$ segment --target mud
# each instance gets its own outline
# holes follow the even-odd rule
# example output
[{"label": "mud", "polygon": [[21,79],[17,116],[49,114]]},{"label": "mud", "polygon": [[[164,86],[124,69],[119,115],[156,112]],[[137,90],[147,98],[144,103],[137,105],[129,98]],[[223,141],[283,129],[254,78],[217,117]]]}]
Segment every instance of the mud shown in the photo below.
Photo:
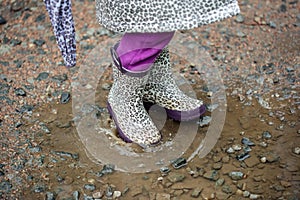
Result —
[{"label": "mud", "polygon": [[[111,199],[107,191],[120,191],[122,195],[117,199],[190,199],[194,198],[209,199],[297,199],[299,195],[300,178],[299,169],[299,154],[294,153],[294,149],[299,145],[299,116],[291,113],[288,107],[283,107],[281,112],[287,113],[283,121],[270,115],[271,111],[264,108],[255,100],[251,106],[244,106],[238,97],[232,96],[227,96],[227,106],[226,119],[221,136],[210,153],[203,158],[195,157],[185,166],[179,169],[174,169],[170,163],[167,167],[171,170],[167,174],[163,174],[158,170],[147,173],[130,173],[115,171],[111,173],[98,176],[104,165],[91,156],[90,156],[79,137],[73,122],[72,103],[43,105],[34,115],[41,121],[45,122],[51,133],[47,134],[36,135],[35,139],[39,144],[45,159],[40,171],[42,180],[49,185],[47,190],[53,192],[57,199],[72,199],[73,193],[78,190],[81,200],[99,194],[104,199]],[[143,153],[143,149],[133,144],[127,144],[118,138],[114,125],[105,108],[108,89],[100,86],[111,85],[111,70],[108,70],[98,84],[97,103],[102,109],[98,117],[101,127],[105,128],[108,134],[102,136],[109,138],[112,144],[116,145],[127,146],[130,151]],[[167,118],[166,124],[158,124],[164,120],[159,110],[151,115],[158,127],[162,127],[163,143],[172,140],[178,129],[179,123]],[[182,157],[187,159],[198,147],[207,132],[208,126],[199,127],[195,140]],[[246,136],[256,145],[251,147],[250,156],[241,162],[236,157],[241,154],[243,145],[242,140]],[[29,198],[42,199],[46,195],[28,191],[25,195],[25,199]],[[70,156],[58,155],[53,152],[66,152],[78,155],[75,159]],[[210,102],[204,91],[199,91],[196,96]],[[92,191],[85,189],[85,184],[91,184],[96,187]],[[242,173],[242,177],[231,177],[234,172]],[[263,133],[267,131],[271,134],[264,139]],[[278,130],[281,124],[285,124],[283,130]],[[187,79],[197,76],[197,75],[187,75]],[[228,152],[230,147],[234,147],[234,152]],[[202,83],[201,82],[194,84],[194,89]],[[281,104],[290,103],[286,100],[279,103]],[[267,123],[273,121],[272,125]],[[208,117],[210,112],[206,112]],[[28,123],[28,127],[33,125]],[[95,129],[95,134],[99,134]],[[272,104],[277,107],[276,103]]]}]

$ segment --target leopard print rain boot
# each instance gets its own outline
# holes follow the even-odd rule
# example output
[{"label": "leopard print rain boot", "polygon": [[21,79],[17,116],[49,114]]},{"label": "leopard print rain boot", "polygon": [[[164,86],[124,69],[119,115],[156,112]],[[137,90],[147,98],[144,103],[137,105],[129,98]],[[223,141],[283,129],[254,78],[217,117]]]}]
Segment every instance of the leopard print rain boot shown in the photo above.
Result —
[{"label": "leopard print rain boot", "polygon": [[203,101],[192,98],[183,93],[178,87],[175,82],[174,78],[172,77],[171,70],[169,52],[166,47],[157,58],[150,72],[150,75],[147,84],[145,85],[144,92],[143,101],[147,103],[156,104],[165,108],[168,115],[171,118],[178,121],[186,121],[198,118],[206,111]]},{"label": "leopard print rain boot", "polygon": [[149,69],[146,71],[138,72],[130,71],[122,67],[120,60],[116,52],[116,44],[111,50],[113,61],[114,62],[113,69],[113,73],[114,83],[109,93],[108,98],[108,110],[116,125],[119,135],[124,141],[129,142],[133,142],[138,144],[143,147],[156,144],[160,141],[161,135],[159,131],[144,108],[142,98],[143,94],[143,90],[148,78],[149,74]]}]

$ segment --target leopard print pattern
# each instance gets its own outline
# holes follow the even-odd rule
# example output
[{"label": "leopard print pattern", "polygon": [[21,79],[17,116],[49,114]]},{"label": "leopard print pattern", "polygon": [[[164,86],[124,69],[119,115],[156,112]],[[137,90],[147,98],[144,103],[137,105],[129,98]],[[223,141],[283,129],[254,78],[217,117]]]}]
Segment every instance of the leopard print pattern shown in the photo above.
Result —
[{"label": "leopard print pattern", "polygon": [[113,117],[117,126],[122,132],[125,137],[125,141],[132,142],[136,143],[143,147],[158,143],[160,141],[161,135],[159,131],[144,108],[142,98],[144,85],[149,75],[142,77],[132,77],[122,73],[116,68],[118,67],[113,66],[113,71],[114,83],[109,93],[108,98],[108,103],[111,108]]},{"label": "leopard print pattern", "polygon": [[176,84],[171,72],[171,68],[170,61],[169,52],[166,47],[157,58],[150,72],[150,75],[144,89],[144,95],[143,97],[145,102],[150,102],[171,110],[174,110],[183,112],[193,110],[199,108],[203,105],[203,101],[196,99],[190,97],[183,93]]},{"label": "leopard print pattern", "polygon": [[96,13],[100,24],[109,29],[116,32],[169,32],[177,30],[183,30],[195,28],[221,20],[235,15],[240,12],[237,0],[167,0],[163,1],[155,0],[120,0],[116,1],[106,0],[96,0]]},{"label": "leopard print pattern", "polygon": [[74,24],[71,7],[71,0],[44,0],[50,19],[56,37],[57,43],[64,59],[65,64],[67,67],[71,67],[76,65],[76,50],[75,29]]}]

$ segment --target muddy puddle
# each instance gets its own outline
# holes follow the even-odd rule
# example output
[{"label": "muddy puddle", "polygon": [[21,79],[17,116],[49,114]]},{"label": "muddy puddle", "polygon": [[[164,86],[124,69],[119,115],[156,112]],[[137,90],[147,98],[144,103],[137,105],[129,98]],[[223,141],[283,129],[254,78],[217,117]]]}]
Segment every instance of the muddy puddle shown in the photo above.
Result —
[{"label": "muddy puddle", "polygon": [[[112,163],[101,163],[101,156],[115,157],[112,155],[104,155],[106,150],[100,151],[102,147],[97,145],[99,137],[108,141],[110,146],[120,147],[130,153],[147,153],[143,149],[133,144],[128,144],[119,139],[114,125],[106,109],[106,100],[112,81],[110,67],[98,83],[96,95],[95,117],[102,129],[94,132],[97,136],[93,144],[96,149],[92,154],[79,136],[75,124],[71,101],[65,104],[52,104],[42,106],[32,117],[37,120],[27,124],[27,127],[39,127],[40,131],[33,137],[42,150],[36,152],[36,157],[42,160],[39,169],[39,175],[40,179],[30,186],[28,191],[25,195],[25,199],[149,199],[155,200],[172,199],[290,199],[299,199],[300,176],[299,151],[300,138],[299,114],[291,112],[288,106],[289,101],[272,102],[273,106],[278,105],[282,110],[270,110],[263,108],[258,101],[253,101],[251,106],[242,104],[239,96],[227,95],[232,93],[231,89],[227,88],[226,115],[225,122],[219,138],[215,138],[215,146],[213,141],[206,141],[206,145],[211,143],[213,147],[207,155],[201,157],[197,151],[208,133],[209,125],[200,126],[200,120],[185,122],[185,126],[197,127],[196,134],[191,143],[180,157],[188,161],[187,165],[183,164],[176,168],[169,162],[159,166],[156,170],[140,173],[118,171]],[[171,144],[182,124],[167,118],[163,110],[154,106],[149,112],[154,121],[161,130],[163,137],[161,145]],[[201,80],[192,84],[193,91],[197,91],[197,98],[201,98],[206,102],[210,102],[209,96]],[[188,67],[186,80],[198,80],[199,74]],[[135,159],[129,155],[127,162],[134,163]],[[207,112],[204,118],[211,117],[212,112]],[[191,137],[188,132],[186,137]]]}]

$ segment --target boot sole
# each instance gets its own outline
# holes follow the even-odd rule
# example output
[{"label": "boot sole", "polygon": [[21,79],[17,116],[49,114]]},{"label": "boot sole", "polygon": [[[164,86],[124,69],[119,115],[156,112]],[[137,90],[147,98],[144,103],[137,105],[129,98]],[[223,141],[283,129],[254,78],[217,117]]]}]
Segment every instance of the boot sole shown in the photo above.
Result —
[{"label": "boot sole", "polygon": [[[193,110],[185,111],[181,111],[168,109],[163,107],[165,109],[168,116],[169,117],[176,121],[190,121],[198,118],[203,115],[206,111],[206,109],[205,105],[203,105]],[[144,106],[148,109],[155,104],[150,102],[144,102]],[[162,107],[161,105],[160,107]]]}]

